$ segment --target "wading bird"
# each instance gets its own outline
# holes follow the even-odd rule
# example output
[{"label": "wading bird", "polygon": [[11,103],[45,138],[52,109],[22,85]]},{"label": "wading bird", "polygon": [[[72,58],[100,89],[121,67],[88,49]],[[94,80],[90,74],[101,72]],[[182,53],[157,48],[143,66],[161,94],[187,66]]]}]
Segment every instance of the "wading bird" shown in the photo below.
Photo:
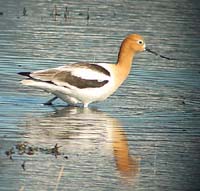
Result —
[{"label": "wading bird", "polygon": [[[70,105],[75,105],[81,103],[84,107],[88,107],[90,103],[98,101],[103,101],[116,91],[119,87],[126,79],[131,69],[133,59],[136,54],[145,50],[154,54],[159,55],[157,53],[146,48],[146,46],[143,37],[137,34],[130,34],[125,38],[121,44],[118,55],[117,61],[115,64],[103,63],[87,63],[83,62],[61,66],[56,68],[52,68],[48,69],[31,72],[21,72],[17,74],[19,74],[28,77],[27,79],[21,81],[23,85],[32,86],[41,89],[45,91],[54,95],[54,97],[44,104],[52,104],[52,102],[58,98],[66,102]],[[164,56],[158,55],[162,58],[171,59]]]}]

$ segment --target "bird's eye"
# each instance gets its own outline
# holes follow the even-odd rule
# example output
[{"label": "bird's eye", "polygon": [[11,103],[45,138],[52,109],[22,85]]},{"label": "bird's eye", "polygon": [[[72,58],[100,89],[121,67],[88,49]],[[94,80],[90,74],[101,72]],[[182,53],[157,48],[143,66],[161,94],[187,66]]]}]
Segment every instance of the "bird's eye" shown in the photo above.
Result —
[{"label": "bird's eye", "polygon": [[138,44],[141,45],[143,45],[144,41],[143,43],[143,40],[138,40]]}]

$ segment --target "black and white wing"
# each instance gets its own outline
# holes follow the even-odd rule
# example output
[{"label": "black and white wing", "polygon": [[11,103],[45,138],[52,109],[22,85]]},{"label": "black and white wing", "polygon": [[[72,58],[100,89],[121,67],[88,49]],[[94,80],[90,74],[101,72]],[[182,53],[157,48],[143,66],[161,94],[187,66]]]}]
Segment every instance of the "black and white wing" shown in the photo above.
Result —
[{"label": "black and white wing", "polygon": [[20,72],[19,74],[26,76],[34,80],[41,81],[49,83],[52,83],[58,86],[68,87],[71,88],[73,87],[81,89],[88,88],[98,88],[103,86],[108,83],[111,77],[110,72],[102,66],[98,65],[99,64],[80,63],[76,63],[76,64],[61,66],[61,67],[44,70],[41,70],[30,73],[31,72]]}]

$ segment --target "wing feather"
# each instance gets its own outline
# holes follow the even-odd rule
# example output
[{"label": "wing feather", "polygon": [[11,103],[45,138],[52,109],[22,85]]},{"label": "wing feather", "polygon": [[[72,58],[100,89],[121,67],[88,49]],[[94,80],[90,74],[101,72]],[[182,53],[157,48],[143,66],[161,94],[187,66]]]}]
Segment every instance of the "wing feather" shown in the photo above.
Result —
[{"label": "wing feather", "polygon": [[52,69],[42,70],[41,70],[34,72],[30,74],[30,77],[37,80],[46,81],[52,81],[54,77],[54,76],[60,71],[55,68]]},{"label": "wing feather", "polygon": [[84,88],[95,88],[104,86],[105,84],[109,82],[110,78],[110,72],[101,66],[100,66],[96,64],[80,63],[76,63],[78,64],[67,65],[56,68],[49,69],[45,70],[41,70],[31,73],[29,76],[34,79],[51,83],[53,83],[59,86],[71,87]]}]

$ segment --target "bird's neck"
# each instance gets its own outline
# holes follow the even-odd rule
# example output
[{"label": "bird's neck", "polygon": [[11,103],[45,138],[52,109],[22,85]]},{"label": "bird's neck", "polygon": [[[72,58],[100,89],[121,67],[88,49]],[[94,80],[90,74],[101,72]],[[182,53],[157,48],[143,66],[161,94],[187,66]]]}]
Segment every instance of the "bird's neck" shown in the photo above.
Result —
[{"label": "bird's neck", "polygon": [[118,58],[116,66],[117,67],[118,75],[119,80],[123,81],[121,83],[126,79],[131,69],[133,59],[135,54],[130,48],[123,44],[122,44],[120,48],[119,55],[118,53]]}]

